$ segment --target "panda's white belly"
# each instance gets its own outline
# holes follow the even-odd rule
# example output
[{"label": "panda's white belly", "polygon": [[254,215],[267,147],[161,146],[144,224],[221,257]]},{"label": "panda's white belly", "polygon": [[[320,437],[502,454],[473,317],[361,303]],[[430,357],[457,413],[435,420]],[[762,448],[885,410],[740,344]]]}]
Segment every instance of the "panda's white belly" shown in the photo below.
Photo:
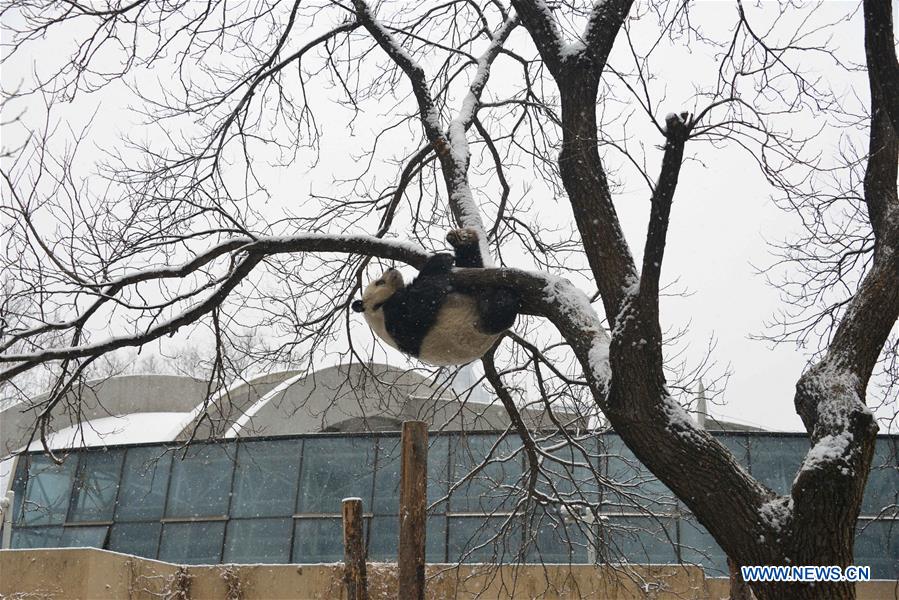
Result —
[{"label": "panda's white belly", "polygon": [[[499,336],[485,334],[478,330],[477,304],[475,300],[467,295],[452,293],[447,296],[441,309],[441,315],[434,327],[425,335],[420,348],[419,359],[436,366],[461,365],[477,359],[484,355]],[[376,335],[391,346],[398,349],[399,347],[387,331],[384,320],[383,311],[372,312],[366,311],[364,317]]]},{"label": "panda's white belly", "polygon": [[483,356],[499,336],[484,334],[478,328],[478,313],[475,299],[467,295],[451,293],[447,297],[441,309],[440,319],[424,338],[422,342],[419,358],[425,362],[439,366],[465,364]]}]

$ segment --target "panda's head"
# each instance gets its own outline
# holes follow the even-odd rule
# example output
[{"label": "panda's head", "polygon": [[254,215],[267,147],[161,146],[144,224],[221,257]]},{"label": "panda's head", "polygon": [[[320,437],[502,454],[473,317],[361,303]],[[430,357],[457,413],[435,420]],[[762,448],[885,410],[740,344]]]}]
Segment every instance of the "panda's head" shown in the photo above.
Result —
[{"label": "panda's head", "polygon": [[395,269],[389,269],[379,278],[371,282],[366,288],[363,293],[362,300],[357,300],[352,303],[351,308],[356,312],[365,313],[366,317],[372,317],[378,315],[383,315],[382,310],[383,304],[389,300],[395,293],[404,287],[404,281],[401,273]]}]

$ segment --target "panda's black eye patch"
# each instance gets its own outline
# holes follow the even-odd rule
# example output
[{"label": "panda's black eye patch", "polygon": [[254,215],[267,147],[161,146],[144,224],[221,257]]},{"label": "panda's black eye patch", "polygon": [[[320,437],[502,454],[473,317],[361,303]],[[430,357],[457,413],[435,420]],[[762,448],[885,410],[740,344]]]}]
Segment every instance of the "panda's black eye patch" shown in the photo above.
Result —
[{"label": "panda's black eye patch", "polygon": [[382,286],[386,283],[385,282],[382,278],[381,280],[377,280],[375,283],[376,286]]},{"label": "panda's black eye patch", "polygon": [[383,302],[375,304],[373,307],[372,307],[374,311],[376,311],[380,309],[383,306],[384,302]]}]

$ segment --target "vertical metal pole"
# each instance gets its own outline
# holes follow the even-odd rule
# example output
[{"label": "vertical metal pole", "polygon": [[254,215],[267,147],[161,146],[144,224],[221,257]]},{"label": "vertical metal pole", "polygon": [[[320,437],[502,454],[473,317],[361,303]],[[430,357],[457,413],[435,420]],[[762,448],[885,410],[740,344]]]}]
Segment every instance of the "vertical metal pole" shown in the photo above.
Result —
[{"label": "vertical metal pole", "polygon": [[421,421],[408,421],[403,423],[400,489],[400,511],[398,564],[399,568],[399,583],[398,598],[405,600],[423,600],[425,589],[425,556],[426,534],[427,478],[428,424]]},{"label": "vertical metal pole", "polygon": [[363,514],[362,500],[358,498],[346,498],[342,502],[344,548],[345,578],[348,600],[368,600],[365,548],[363,540]]},{"label": "vertical metal pole", "polygon": [[0,549],[9,549],[11,546],[12,522],[12,514],[15,496],[15,492],[11,490],[6,493],[6,497],[0,498],[0,519],[2,519],[2,523],[0,523],[0,528],[2,528],[2,540],[0,540]]}]

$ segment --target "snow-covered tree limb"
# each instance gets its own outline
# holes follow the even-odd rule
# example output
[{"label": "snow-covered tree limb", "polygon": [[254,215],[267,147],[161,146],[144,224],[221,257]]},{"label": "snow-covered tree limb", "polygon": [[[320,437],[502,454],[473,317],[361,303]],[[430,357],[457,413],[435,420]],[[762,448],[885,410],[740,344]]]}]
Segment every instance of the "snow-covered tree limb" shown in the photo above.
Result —
[{"label": "snow-covered tree limb", "polygon": [[354,0],[354,5],[360,20],[378,44],[408,77],[417,101],[421,120],[427,137],[439,157],[447,189],[450,207],[459,226],[476,229],[480,234],[482,254],[485,258],[491,255],[487,246],[488,237],[481,215],[481,211],[474,199],[468,179],[470,156],[466,134],[476,118],[481,96],[489,78],[491,67],[507,39],[518,23],[517,15],[507,15],[498,29],[490,34],[488,47],[475,62],[476,70],[458,113],[444,130],[439,112],[431,95],[424,70],[374,15],[365,0]]},{"label": "snow-covered tree limb", "polygon": [[[411,244],[385,240],[371,236],[309,234],[279,237],[241,238],[221,243],[179,267],[140,270],[106,282],[98,282],[90,287],[103,289],[102,294],[89,309],[79,316],[69,321],[44,325],[28,330],[7,332],[8,339],[1,340],[4,351],[0,356],[0,363],[14,363],[12,367],[0,372],[0,382],[8,380],[46,361],[75,359],[102,355],[123,347],[136,347],[173,333],[220,306],[237,285],[265,258],[287,253],[320,252],[352,253],[403,261],[414,266],[421,266],[428,255]],[[89,344],[46,348],[38,351],[18,353],[10,351],[17,345],[49,330],[77,330],[85,328],[100,303],[110,300],[127,286],[149,281],[180,279],[195,271],[224,254],[233,255],[232,265],[219,284],[197,303],[176,315],[137,334],[115,337]]]}]

